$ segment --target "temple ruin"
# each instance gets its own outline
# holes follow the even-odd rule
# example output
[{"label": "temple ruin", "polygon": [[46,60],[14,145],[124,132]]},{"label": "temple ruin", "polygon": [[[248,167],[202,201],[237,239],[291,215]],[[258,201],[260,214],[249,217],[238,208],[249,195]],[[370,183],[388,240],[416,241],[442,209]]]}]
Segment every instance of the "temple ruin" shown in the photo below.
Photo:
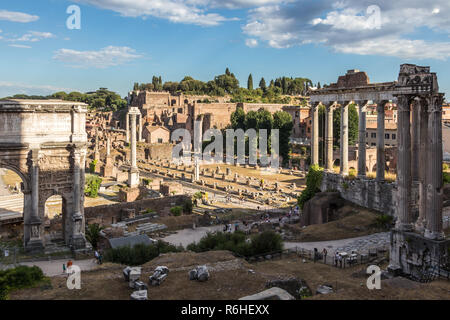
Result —
[{"label": "temple ruin", "polygon": [[[391,234],[390,264],[389,269],[394,272],[414,275],[430,267],[438,266],[448,259],[447,248],[450,242],[445,239],[442,226],[442,201],[443,189],[442,166],[443,157],[442,140],[442,107],[444,94],[440,93],[436,74],[431,72],[429,67],[423,67],[404,63],[400,68],[398,81],[372,84],[366,74],[357,70],[352,70],[329,87],[311,92],[312,118],[313,129],[311,146],[312,164],[319,164],[318,123],[318,107],[322,104],[326,109],[325,152],[325,173],[321,190],[339,189],[343,197],[366,207],[395,215],[396,225]],[[396,183],[386,183],[385,178],[385,152],[384,133],[385,105],[389,102],[397,103],[398,110],[398,155]],[[365,107],[369,102],[377,104],[378,118],[376,180],[371,180],[366,177],[366,162]],[[352,102],[359,106],[359,137],[358,178],[352,181],[351,196],[348,191],[348,183],[345,179],[349,172],[348,163],[348,107]],[[334,108],[341,108],[340,139],[340,174],[334,174],[333,169],[333,112]]]}]

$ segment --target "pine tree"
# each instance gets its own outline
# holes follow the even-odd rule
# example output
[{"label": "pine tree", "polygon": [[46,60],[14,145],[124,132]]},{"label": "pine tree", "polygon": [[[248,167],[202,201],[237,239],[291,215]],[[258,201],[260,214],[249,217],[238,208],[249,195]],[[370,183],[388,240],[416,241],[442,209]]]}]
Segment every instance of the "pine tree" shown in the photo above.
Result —
[{"label": "pine tree", "polygon": [[267,91],[265,90],[267,89],[265,79],[262,77],[260,81],[259,86],[263,91]]},{"label": "pine tree", "polygon": [[225,73],[226,75],[231,76],[231,74],[229,69],[227,66]]},{"label": "pine tree", "polygon": [[247,87],[248,90],[253,90],[253,81],[252,74],[250,74],[248,78]]}]

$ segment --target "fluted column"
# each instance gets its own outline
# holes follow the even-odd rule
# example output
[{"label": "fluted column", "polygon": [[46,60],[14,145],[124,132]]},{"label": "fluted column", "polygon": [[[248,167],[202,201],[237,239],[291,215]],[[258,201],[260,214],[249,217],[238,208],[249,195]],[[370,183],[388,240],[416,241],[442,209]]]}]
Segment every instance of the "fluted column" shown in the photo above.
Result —
[{"label": "fluted column", "polygon": [[131,129],[131,166],[132,168],[136,168],[137,166],[137,161],[136,156],[137,150],[136,125],[136,114],[132,113],[131,115],[130,113]]},{"label": "fluted column", "polygon": [[428,132],[428,156],[427,189],[426,222],[425,237],[431,239],[440,240],[445,238],[443,231],[442,221],[443,189],[442,163],[443,159],[442,138],[442,111],[443,95],[437,94],[431,97],[429,107]]},{"label": "fluted column", "polygon": [[349,102],[342,102],[341,105],[341,111],[340,134],[340,174],[345,176],[349,174],[348,157],[348,108]]},{"label": "fluted column", "polygon": [[143,131],[142,125],[143,121],[142,120],[142,116],[140,113],[139,118],[139,128],[138,141],[141,142],[142,140],[142,129]]},{"label": "fluted column", "polygon": [[398,97],[398,124],[397,128],[398,146],[397,178],[397,185],[398,189],[397,194],[397,199],[398,219],[396,225],[396,229],[404,231],[412,231],[411,202],[411,143],[410,120],[410,104],[411,98],[408,96],[402,95]]},{"label": "fluted column", "polygon": [[39,150],[33,150],[32,153],[32,162],[31,185],[31,198],[32,202],[31,207],[31,219],[32,221],[39,220],[39,164]]},{"label": "fluted column", "polygon": [[126,116],[126,142],[129,143],[130,143],[130,134],[129,129],[130,131],[129,124],[129,113],[127,113]]},{"label": "fluted column", "polygon": [[77,217],[81,215],[80,210],[81,195],[80,190],[80,164],[81,156],[79,152],[75,150],[74,155],[74,160],[73,187],[73,210],[74,208],[73,216]]},{"label": "fluted column", "polygon": [[381,101],[377,103],[377,149],[376,180],[380,182],[385,179],[385,106],[388,101]]},{"label": "fluted column", "polygon": [[358,177],[366,177],[366,107],[367,101],[359,102],[359,136],[358,159]]},{"label": "fluted column", "polygon": [[427,193],[427,185],[426,180],[428,165],[428,157],[427,152],[428,140],[427,142],[428,134],[428,104],[426,100],[422,99],[419,102],[419,112],[420,116],[419,123],[419,178],[419,216],[416,222],[415,229],[421,232],[425,230]]},{"label": "fluted column", "polygon": [[330,104],[326,107],[326,120],[325,127],[326,125],[325,133],[325,137],[326,163],[326,170],[333,172],[333,109],[335,104],[334,103]]},{"label": "fluted column", "polygon": [[419,113],[419,108],[420,104],[418,100],[414,100],[414,102],[412,105],[412,123],[411,128],[412,150],[412,165],[411,167],[412,181],[419,181],[419,157],[420,157],[419,153],[420,137],[419,128],[420,124]]},{"label": "fluted column", "polygon": [[311,138],[312,136],[311,145],[311,162],[314,166],[319,164],[319,124],[318,119],[319,121],[319,115],[318,111],[320,103],[318,103],[312,106],[312,133]]}]

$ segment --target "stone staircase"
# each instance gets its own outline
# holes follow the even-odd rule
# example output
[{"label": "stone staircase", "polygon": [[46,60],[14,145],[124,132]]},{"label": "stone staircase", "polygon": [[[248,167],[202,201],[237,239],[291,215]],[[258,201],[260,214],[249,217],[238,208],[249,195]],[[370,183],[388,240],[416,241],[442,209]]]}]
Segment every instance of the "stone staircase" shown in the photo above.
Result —
[{"label": "stone staircase", "polygon": [[24,196],[21,192],[17,194],[15,194],[4,196],[0,196],[0,221],[5,220],[22,217],[23,214]]}]

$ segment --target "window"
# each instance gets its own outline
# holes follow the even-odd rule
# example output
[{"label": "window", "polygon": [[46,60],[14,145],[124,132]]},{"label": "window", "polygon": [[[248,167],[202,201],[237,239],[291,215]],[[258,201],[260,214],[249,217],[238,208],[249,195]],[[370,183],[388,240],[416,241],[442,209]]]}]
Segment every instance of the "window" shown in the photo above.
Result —
[{"label": "window", "polygon": [[396,140],[396,134],[392,134],[392,140]]},{"label": "window", "polygon": [[390,134],[385,134],[385,139],[390,139]]},{"label": "window", "polygon": [[376,133],[371,133],[371,138],[376,138]]},{"label": "window", "polygon": [[158,138],[158,143],[161,143],[159,144],[163,143],[163,139],[162,138]]},{"label": "window", "polygon": [[371,143],[371,146],[376,146],[376,143]]},{"label": "window", "polygon": [[366,131],[366,138],[368,138],[368,133]]}]

